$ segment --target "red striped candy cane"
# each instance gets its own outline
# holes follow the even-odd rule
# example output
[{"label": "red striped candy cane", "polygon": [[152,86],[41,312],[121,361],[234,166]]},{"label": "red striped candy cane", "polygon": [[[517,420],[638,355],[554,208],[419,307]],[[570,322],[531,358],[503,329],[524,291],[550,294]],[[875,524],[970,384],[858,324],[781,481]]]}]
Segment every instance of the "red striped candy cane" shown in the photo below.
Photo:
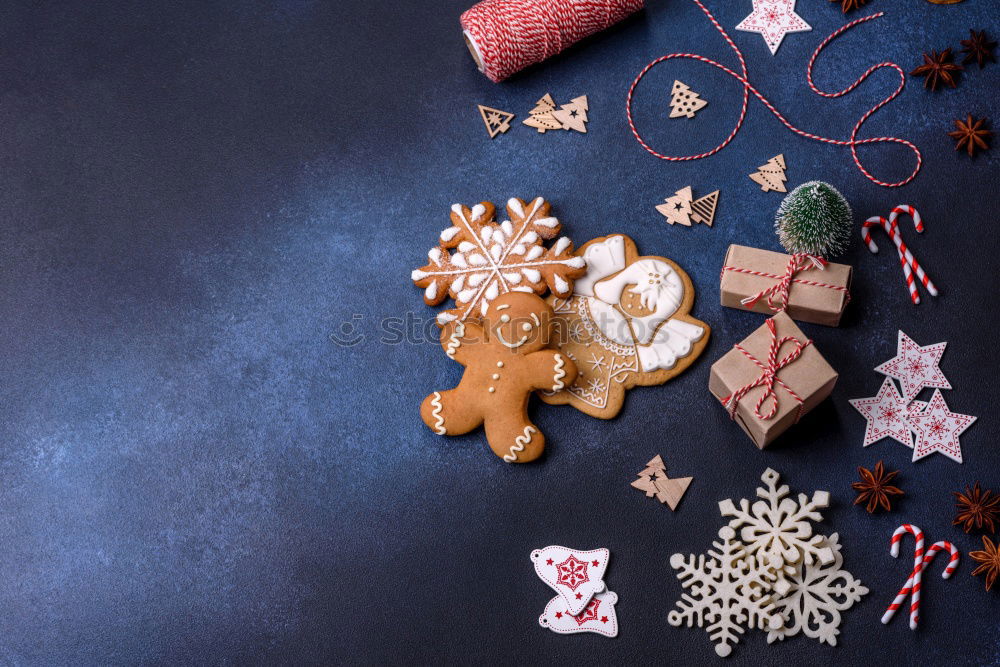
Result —
[{"label": "red striped candy cane", "polygon": [[888,623],[907,596],[911,595],[910,620],[910,630],[916,630],[919,620],[919,598],[922,572],[934,558],[937,552],[949,550],[949,560],[942,574],[942,579],[948,579],[958,567],[961,552],[949,541],[940,541],[933,544],[923,556],[923,532],[918,528],[908,524],[898,527],[893,535],[890,552],[894,557],[898,557],[898,546],[903,534],[908,533],[913,534],[917,542],[915,554],[914,569],[901,590],[882,617],[882,624]]},{"label": "red striped candy cane", "polygon": [[918,617],[920,584],[923,565],[924,547],[924,536],[922,531],[917,527],[910,524],[903,524],[896,529],[891,539],[890,553],[894,558],[899,556],[899,544],[904,534],[908,533],[914,536],[915,542],[914,568],[892,603],[888,607],[881,620],[883,624],[887,624],[902,605],[907,597],[911,596],[910,621],[910,629],[916,629]]},{"label": "red striped candy cane", "polygon": [[911,299],[914,304],[919,304],[920,300],[914,280],[914,273],[931,296],[938,296],[938,290],[907,247],[898,229],[897,221],[900,214],[907,214],[912,217],[916,231],[921,234],[924,230],[924,226],[918,212],[911,205],[899,205],[892,210],[888,219],[881,216],[874,216],[865,221],[862,226],[863,239],[872,253],[877,253],[878,249],[872,238],[871,227],[882,227],[896,246],[897,251]]}]

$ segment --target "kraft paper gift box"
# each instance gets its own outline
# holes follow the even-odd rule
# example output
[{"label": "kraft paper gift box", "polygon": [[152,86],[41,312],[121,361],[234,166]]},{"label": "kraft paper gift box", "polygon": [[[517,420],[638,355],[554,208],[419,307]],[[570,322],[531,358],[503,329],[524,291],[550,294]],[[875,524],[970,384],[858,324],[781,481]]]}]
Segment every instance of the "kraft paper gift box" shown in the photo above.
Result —
[{"label": "kraft paper gift box", "polygon": [[849,291],[852,275],[852,266],[822,261],[807,255],[791,255],[733,244],[729,246],[722,270],[720,284],[721,302],[723,306],[770,314],[782,310],[787,287],[787,312],[791,319],[830,326],[838,326],[844,310],[850,299]]},{"label": "kraft paper gift box", "polygon": [[709,390],[761,450],[831,394],[839,375],[786,313],[778,313],[728,352],[710,368]]}]

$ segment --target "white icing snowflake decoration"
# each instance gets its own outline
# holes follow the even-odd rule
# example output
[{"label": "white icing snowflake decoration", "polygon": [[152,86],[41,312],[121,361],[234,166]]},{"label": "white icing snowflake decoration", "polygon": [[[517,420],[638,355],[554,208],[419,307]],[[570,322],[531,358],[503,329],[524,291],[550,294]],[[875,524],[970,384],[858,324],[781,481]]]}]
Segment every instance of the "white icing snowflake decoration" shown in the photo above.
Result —
[{"label": "white icing snowflake decoration", "polygon": [[428,252],[428,264],[412,272],[411,278],[418,287],[424,288],[424,300],[427,305],[437,305],[450,296],[455,300],[455,307],[440,313],[437,318],[439,324],[483,316],[490,301],[503,293],[515,291],[533,292],[543,296],[549,290],[560,298],[572,295],[573,280],[586,272],[584,259],[573,254],[573,245],[567,237],[560,237],[549,250],[542,241],[554,238],[560,230],[560,221],[549,215],[550,205],[540,197],[529,202],[512,197],[506,205],[510,220],[495,223],[495,207],[487,201],[471,207],[453,204],[450,217],[453,225],[440,232],[439,244]]},{"label": "white icing snowflake decoration", "polygon": [[802,563],[797,566],[793,575],[783,577],[782,586],[788,588],[774,603],[784,622],[781,628],[768,630],[768,644],[800,633],[832,646],[836,645],[841,621],[841,612],[848,609],[870,591],[848,571],[842,569],[843,563],[838,536],[835,532],[824,542],[834,555],[834,561],[828,565]]},{"label": "white icing snowflake decoration", "polygon": [[765,630],[779,630],[784,621],[774,605],[770,590],[777,576],[774,569],[781,565],[776,558],[763,555],[758,559],[748,555],[743,545],[735,539],[735,530],[724,526],[719,532],[721,542],[713,542],[714,551],[699,555],[674,554],[670,560],[683,587],[689,591],[682,594],[676,609],[668,613],[668,621],[671,626],[705,627],[718,655],[727,657],[747,627]]},{"label": "white icing snowflake decoration", "polygon": [[790,488],[786,485],[776,486],[780,475],[769,467],[760,478],[767,487],[757,487],[757,496],[762,499],[751,504],[747,499],[741,499],[738,509],[730,498],[719,502],[721,515],[732,517],[728,525],[733,529],[740,528],[740,538],[747,548],[748,553],[759,556],[776,557],[779,566],[787,575],[794,575],[796,565],[802,562],[809,566],[816,560],[824,566],[834,562],[834,554],[830,547],[825,545],[823,535],[813,535],[812,521],[822,521],[822,516],[817,510],[829,506],[829,492],[816,490],[811,500],[804,494],[799,494],[797,502],[788,496]]}]

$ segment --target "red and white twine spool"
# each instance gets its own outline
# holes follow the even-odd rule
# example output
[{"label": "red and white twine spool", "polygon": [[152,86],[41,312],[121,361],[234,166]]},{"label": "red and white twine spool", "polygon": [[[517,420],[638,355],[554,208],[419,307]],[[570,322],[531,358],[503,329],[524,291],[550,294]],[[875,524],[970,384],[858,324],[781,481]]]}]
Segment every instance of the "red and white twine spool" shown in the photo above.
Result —
[{"label": "red and white twine spool", "polygon": [[527,67],[553,56],[584,38],[616,23],[642,8],[645,0],[483,0],[461,14],[460,20],[468,46],[480,70],[494,82],[499,82]]}]

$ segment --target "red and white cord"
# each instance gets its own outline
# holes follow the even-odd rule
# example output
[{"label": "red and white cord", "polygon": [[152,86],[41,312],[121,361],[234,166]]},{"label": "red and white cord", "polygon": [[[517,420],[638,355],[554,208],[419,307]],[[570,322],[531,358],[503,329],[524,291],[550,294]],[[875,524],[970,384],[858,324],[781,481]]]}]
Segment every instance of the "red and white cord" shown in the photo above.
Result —
[{"label": "red and white cord", "polygon": [[[849,146],[856,166],[872,182],[885,187],[897,187],[907,184],[915,178],[922,166],[922,157],[918,148],[910,141],[896,137],[876,137],[857,140],[857,135],[863,123],[880,108],[898,96],[905,86],[905,71],[898,65],[891,62],[884,62],[872,66],[853,83],[839,92],[824,92],[813,83],[812,68],[816,59],[825,46],[838,36],[854,26],[882,16],[882,12],[854,20],[835,31],[816,48],[807,64],[806,73],[808,85],[816,93],[824,97],[833,98],[845,95],[858,86],[877,70],[886,67],[892,68],[899,74],[900,80],[896,89],[887,97],[867,111],[856,123],[847,141],[824,137],[799,129],[787,120],[770,101],[749,82],[746,63],[740,50],[724,29],[700,0],[692,0],[704,13],[736,54],[742,74],[736,72],[718,62],[697,54],[687,53],[671,53],[655,59],[640,71],[629,88],[626,103],[627,120],[633,134],[642,147],[655,157],[670,161],[694,160],[710,156],[721,150],[734,138],[741,127],[746,115],[749,93],[753,93],[778,119],[785,127],[801,136],[825,143],[841,146]],[[739,117],[729,136],[720,144],[707,152],[684,156],[673,156],[662,154],[654,149],[643,139],[635,125],[632,113],[632,103],[635,89],[644,76],[657,64],[674,58],[685,58],[697,60],[713,66],[732,76],[743,84],[743,101]],[[874,177],[862,164],[857,154],[857,146],[877,143],[897,143],[905,146],[913,152],[916,158],[915,168],[907,178],[897,182],[885,182]]]}]

